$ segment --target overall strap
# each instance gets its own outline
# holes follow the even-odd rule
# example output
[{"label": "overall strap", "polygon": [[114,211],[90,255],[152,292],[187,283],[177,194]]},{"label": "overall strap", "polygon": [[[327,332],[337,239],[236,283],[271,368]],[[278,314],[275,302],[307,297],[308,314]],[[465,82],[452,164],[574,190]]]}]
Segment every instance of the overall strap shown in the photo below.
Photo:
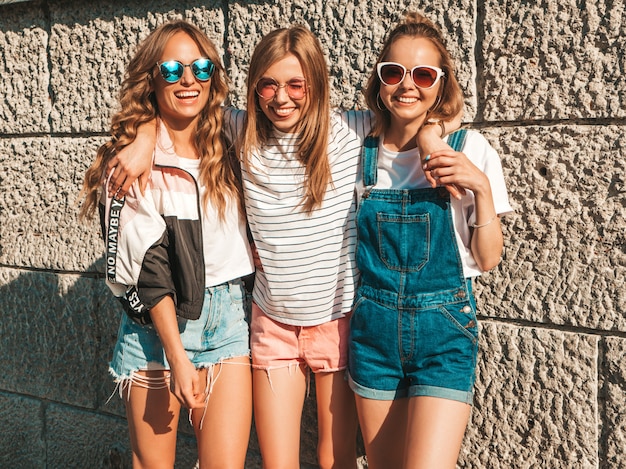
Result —
[{"label": "overall strap", "polygon": [[368,135],[364,141],[362,161],[361,162],[363,183],[366,188],[374,186],[377,181],[377,166],[378,146],[379,138]]},{"label": "overall strap", "polygon": [[[377,181],[377,164],[378,148],[379,138],[368,135],[365,139],[363,149],[363,154],[361,163],[363,184],[366,188],[374,186]],[[461,151],[464,146],[467,134],[466,129],[459,129],[448,136],[448,144],[456,151]]]},{"label": "overall strap", "polygon": [[452,148],[455,151],[462,151],[464,146],[467,134],[467,129],[460,129],[449,135],[447,142]]}]

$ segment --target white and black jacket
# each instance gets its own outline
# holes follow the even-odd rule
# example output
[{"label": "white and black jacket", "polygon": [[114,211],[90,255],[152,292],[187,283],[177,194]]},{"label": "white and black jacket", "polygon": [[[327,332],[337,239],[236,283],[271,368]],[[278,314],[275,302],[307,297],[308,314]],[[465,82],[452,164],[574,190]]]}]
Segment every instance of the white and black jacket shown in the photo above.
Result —
[{"label": "white and black jacket", "polygon": [[[186,319],[199,319],[202,310],[205,285],[205,275],[200,198],[198,185],[193,176],[179,166],[177,157],[156,153],[153,164],[150,182],[144,196],[139,192],[137,181],[123,200],[108,197],[100,203],[100,219],[106,251],[106,283],[123,305],[125,312],[135,321],[142,324],[150,323],[150,309],[168,294],[173,298],[177,315]],[[196,207],[190,207],[188,202],[190,193],[195,193]]]}]

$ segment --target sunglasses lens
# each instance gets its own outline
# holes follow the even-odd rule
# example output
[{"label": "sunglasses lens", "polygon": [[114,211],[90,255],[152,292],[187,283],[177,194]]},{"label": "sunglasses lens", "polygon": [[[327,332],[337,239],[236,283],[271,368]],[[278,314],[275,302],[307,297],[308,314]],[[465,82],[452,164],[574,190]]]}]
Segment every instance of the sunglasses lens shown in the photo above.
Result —
[{"label": "sunglasses lens", "polygon": [[400,66],[395,64],[387,64],[382,66],[380,70],[380,78],[385,84],[390,85],[395,85],[399,83],[403,80],[405,73],[404,69]]},{"label": "sunglasses lens", "polygon": [[416,67],[412,73],[412,78],[416,86],[423,88],[428,88],[432,87],[435,83],[437,79],[438,75],[436,70],[430,68],[424,67]]},{"label": "sunglasses lens", "polygon": [[303,80],[292,80],[287,83],[287,89],[289,97],[293,99],[302,99],[306,92],[306,82]]},{"label": "sunglasses lens", "polygon": [[278,87],[277,83],[273,80],[264,78],[259,80],[256,86],[256,90],[257,94],[265,99],[271,99],[275,94]]},{"label": "sunglasses lens", "polygon": [[159,67],[160,72],[164,80],[169,83],[174,83],[181,79],[184,70],[184,66],[179,62],[171,60],[173,61],[169,61],[161,63]]},{"label": "sunglasses lens", "polygon": [[214,72],[215,67],[214,63],[210,60],[206,58],[200,58],[195,61],[191,64],[191,68],[194,75],[198,80],[203,81],[208,81],[212,76]]}]

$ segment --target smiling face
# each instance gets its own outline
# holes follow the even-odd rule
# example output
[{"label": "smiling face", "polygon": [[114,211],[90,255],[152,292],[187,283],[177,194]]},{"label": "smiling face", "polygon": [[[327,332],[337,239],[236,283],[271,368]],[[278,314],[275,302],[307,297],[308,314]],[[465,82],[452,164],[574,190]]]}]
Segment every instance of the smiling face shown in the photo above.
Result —
[{"label": "smiling face", "polygon": [[[408,72],[401,82],[395,85],[380,84],[380,99],[384,105],[390,112],[391,124],[404,126],[411,125],[419,127],[425,119],[427,111],[434,106],[444,80],[440,80],[437,84],[429,89],[417,88]],[[441,67],[441,57],[439,51],[430,40],[419,37],[405,37],[398,38],[392,45],[384,58],[384,62],[395,62],[403,65],[408,71],[417,65],[428,65],[436,67]]]},{"label": "smiling face", "polygon": [[[209,92],[212,80],[200,81],[195,77],[190,67],[186,66],[180,80],[175,83],[169,83],[165,81],[155,65],[153,86],[160,116],[169,127],[179,129],[195,123],[209,99]],[[169,60],[175,60],[185,64],[190,64],[202,56],[200,49],[194,40],[187,34],[182,31],[173,35],[167,43],[159,60],[159,64]]]},{"label": "smiling face", "polygon": [[303,80],[305,77],[300,63],[296,56],[292,54],[288,54],[284,58],[273,63],[263,74],[261,79],[266,78],[272,78],[279,86],[276,90],[276,94],[271,98],[265,98],[258,96],[259,105],[264,115],[270,120],[274,127],[280,131],[287,133],[292,133],[297,132],[301,121],[308,106],[309,93],[306,93],[302,99],[294,99],[289,96],[288,91],[288,86],[283,86],[295,79]]}]

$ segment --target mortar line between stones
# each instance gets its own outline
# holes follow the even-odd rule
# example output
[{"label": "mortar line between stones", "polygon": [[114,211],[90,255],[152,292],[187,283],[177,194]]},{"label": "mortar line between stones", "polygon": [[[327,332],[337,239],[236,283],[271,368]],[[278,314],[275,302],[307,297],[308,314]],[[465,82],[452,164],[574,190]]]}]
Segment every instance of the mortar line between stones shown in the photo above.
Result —
[{"label": "mortar line between stones", "polygon": [[[463,127],[471,129],[477,129],[525,127],[544,127],[557,126],[570,127],[574,126],[595,127],[605,127],[609,125],[620,126],[626,126],[626,118],[582,118],[580,119],[560,119],[538,120],[512,121],[491,121],[469,122],[463,124]],[[86,132],[52,132],[8,133],[0,134],[0,139],[13,139],[46,138],[89,138],[110,137],[109,132]]]},{"label": "mortar line between stones", "polygon": [[626,332],[618,331],[613,331],[597,329],[590,327],[565,325],[545,323],[535,321],[520,319],[502,318],[490,316],[484,316],[478,315],[477,318],[483,322],[488,321],[490,322],[513,326],[518,326],[528,328],[534,328],[579,334],[583,334],[605,338],[607,337],[626,338]]}]

